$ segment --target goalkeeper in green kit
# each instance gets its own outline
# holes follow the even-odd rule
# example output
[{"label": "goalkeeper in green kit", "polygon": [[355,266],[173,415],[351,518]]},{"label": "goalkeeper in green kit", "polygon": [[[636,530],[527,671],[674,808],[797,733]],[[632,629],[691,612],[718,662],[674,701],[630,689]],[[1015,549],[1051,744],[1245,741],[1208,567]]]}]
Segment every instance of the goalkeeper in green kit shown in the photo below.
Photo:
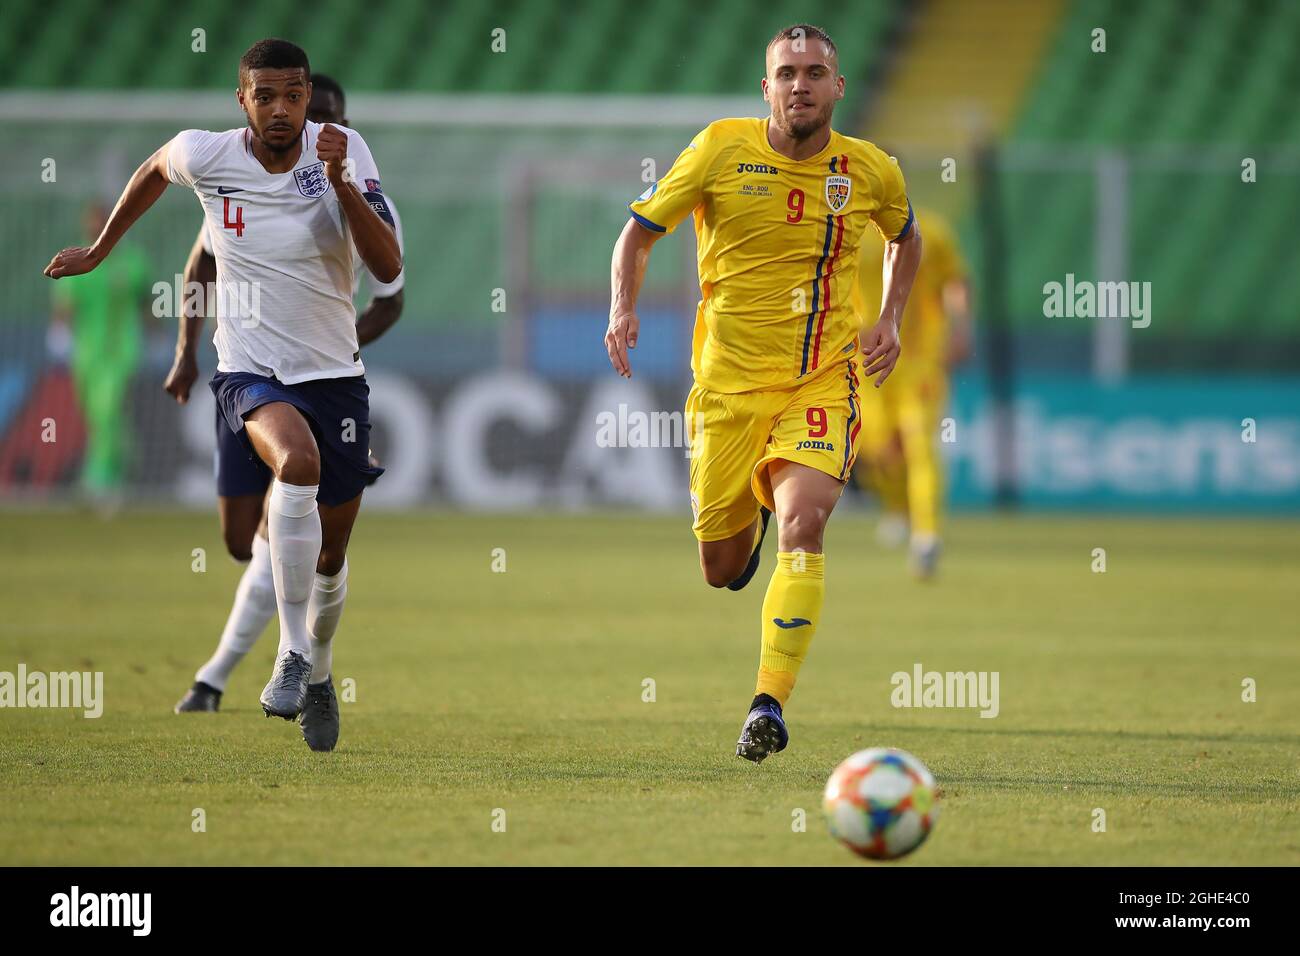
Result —
[{"label": "goalkeeper in green kit", "polygon": [[[148,259],[138,247],[122,245],[94,272],[66,278],[54,285],[52,318],[49,338],[50,350],[56,359],[67,359],[85,424],[87,437],[82,476],[82,489],[95,501],[113,501],[119,497],[126,477],[131,439],[127,392],[140,359],[143,343],[142,320],[147,311],[150,289]],[[107,211],[97,203],[85,211],[84,226],[87,235],[93,242],[107,221]]]}]

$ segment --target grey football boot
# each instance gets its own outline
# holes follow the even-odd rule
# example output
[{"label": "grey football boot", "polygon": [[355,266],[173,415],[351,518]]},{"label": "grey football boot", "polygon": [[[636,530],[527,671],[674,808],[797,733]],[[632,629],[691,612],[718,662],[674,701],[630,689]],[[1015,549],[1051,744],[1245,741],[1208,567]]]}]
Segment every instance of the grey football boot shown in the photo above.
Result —
[{"label": "grey football boot", "polygon": [[275,716],[292,721],[302,712],[306,699],[311,667],[310,661],[299,652],[289,651],[278,659],[271,678],[263,690],[260,701],[267,717]]},{"label": "grey football boot", "polygon": [[303,737],[312,751],[333,751],[339,738],[340,718],[338,703],[331,677],[327,677],[323,683],[311,684],[307,687],[306,703],[301,712],[300,721]]},{"label": "grey football boot", "polygon": [[911,571],[914,577],[922,581],[929,581],[935,578],[937,573],[941,547],[937,538],[926,541],[912,544],[910,550],[910,558],[909,563]]},{"label": "grey football boot", "polygon": [[181,700],[174,706],[174,712],[178,714],[192,712],[218,712],[222,693],[223,692],[205,683],[196,681]]}]

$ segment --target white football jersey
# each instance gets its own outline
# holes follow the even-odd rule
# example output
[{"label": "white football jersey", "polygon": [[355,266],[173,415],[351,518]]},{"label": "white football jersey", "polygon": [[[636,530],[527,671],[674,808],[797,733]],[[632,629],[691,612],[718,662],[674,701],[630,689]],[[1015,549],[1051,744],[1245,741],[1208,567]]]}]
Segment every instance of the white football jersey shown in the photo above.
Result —
[{"label": "white football jersey", "polygon": [[[354,245],[353,250],[353,270],[354,274],[353,291],[354,299],[360,288],[362,271],[366,272],[369,294],[375,297],[390,297],[404,289],[405,273],[404,268],[392,282],[384,283],[377,279],[365,265]],[[399,250],[403,256],[405,251],[403,230],[400,216],[392,197],[385,194],[388,211],[392,217]],[[215,255],[206,220],[201,229],[202,250],[210,255]]]},{"label": "white football jersey", "polygon": [[[217,263],[216,346],[219,370],[273,376],[285,384],[364,374],[355,331],[353,244],[340,204],[314,148],[322,125],[305,122],[302,153],[293,170],[269,174],[251,152],[251,132],[247,128],[216,132],[185,130],[172,139],[168,157],[168,177],[172,182],[193,189],[203,207],[207,237]],[[362,137],[353,130],[339,126],[348,137],[347,156],[352,161],[355,183],[366,193],[381,193],[378,169]]]}]

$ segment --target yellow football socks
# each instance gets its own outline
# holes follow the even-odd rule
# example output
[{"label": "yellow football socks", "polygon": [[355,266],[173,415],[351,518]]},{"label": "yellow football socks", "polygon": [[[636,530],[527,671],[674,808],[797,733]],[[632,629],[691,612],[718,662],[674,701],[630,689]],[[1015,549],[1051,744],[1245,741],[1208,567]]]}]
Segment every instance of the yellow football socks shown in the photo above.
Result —
[{"label": "yellow football socks", "polygon": [[772,575],[763,604],[762,643],[756,693],[770,695],[785,707],[816,629],[824,597],[824,555],[803,552],[777,552],[777,566]]},{"label": "yellow football socks", "polygon": [[883,467],[873,469],[871,475],[871,483],[878,494],[883,511],[890,514],[907,515],[908,507],[909,476],[903,461],[899,459]]},{"label": "yellow football socks", "polygon": [[906,494],[912,534],[934,536],[938,534],[940,500],[942,492],[942,476],[937,459],[927,447],[924,453],[918,453],[908,461],[906,482],[907,486]]}]

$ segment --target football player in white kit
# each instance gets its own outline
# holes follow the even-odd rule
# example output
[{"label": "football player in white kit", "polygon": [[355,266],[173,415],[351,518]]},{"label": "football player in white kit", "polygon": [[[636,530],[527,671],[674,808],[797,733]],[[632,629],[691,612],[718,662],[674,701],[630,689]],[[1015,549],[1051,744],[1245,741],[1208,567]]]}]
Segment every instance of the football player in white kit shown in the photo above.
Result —
[{"label": "football player in white kit", "polygon": [[[227,550],[235,560],[246,565],[235,593],[235,598],[215,651],[196,673],[193,684],[174,708],[176,713],[216,712],[230,675],[260,637],[276,611],[265,504],[272,478],[269,467],[250,453],[226,423],[219,405],[216,409],[216,479],[221,527]],[[180,404],[186,403],[198,374],[197,347],[204,320],[202,309],[179,319],[175,359],[162,387]],[[380,336],[399,319],[404,303],[404,273],[388,284],[369,277],[371,300],[357,319],[358,344],[363,348]],[[330,683],[309,686],[308,698],[300,718],[304,739],[313,750],[332,750],[339,736],[339,711]],[[344,89],[330,77],[314,72],[306,118],[312,122],[349,126]],[[216,281],[217,266],[206,224],[200,228],[182,276],[187,291],[200,287],[205,293]],[[345,597],[345,583],[338,589],[317,591],[317,598],[331,597],[330,601],[310,605],[308,624],[317,642],[321,628],[337,624],[337,617],[323,611]],[[401,248],[403,231],[398,211],[390,196],[386,199]],[[365,265],[354,254],[354,298]]]},{"label": "football player in white kit", "polygon": [[[368,390],[360,357],[352,298],[352,247],[379,282],[393,282],[402,270],[402,258],[374,161],[363,139],[356,132],[306,120],[311,88],[307,54],[286,40],[268,39],[254,44],[240,60],[238,100],[247,117],[247,127],[218,133],[185,129],[151,156],[133,175],[94,245],[59,251],[43,272],[53,279],[92,271],[171,182],[192,189],[202,204],[217,263],[217,371],[210,384],[227,424],[274,475],[268,506],[269,547],[280,625],[280,643],[274,671],[260,698],[265,714],[291,720],[302,714],[310,685],[330,685],[331,639],[343,602],[333,600],[346,573],[346,547],[366,483],[380,471],[369,464]],[[326,606],[335,620],[313,635],[308,625],[309,605]]]}]

